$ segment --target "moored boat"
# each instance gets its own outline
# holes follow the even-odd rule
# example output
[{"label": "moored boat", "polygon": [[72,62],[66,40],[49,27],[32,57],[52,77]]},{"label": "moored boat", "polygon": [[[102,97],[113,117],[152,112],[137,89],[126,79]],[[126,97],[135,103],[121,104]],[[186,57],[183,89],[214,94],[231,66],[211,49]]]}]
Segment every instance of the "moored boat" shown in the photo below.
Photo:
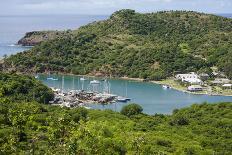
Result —
[{"label": "moored boat", "polygon": [[118,98],[117,96],[117,101],[120,102],[127,102],[128,100],[128,99],[120,96]]},{"label": "moored boat", "polygon": [[169,89],[172,88],[168,85],[162,85],[163,89]]},{"label": "moored boat", "polygon": [[86,80],[83,76],[82,78],[81,76],[80,81],[85,81]]},{"label": "moored boat", "polygon": [[97,80],[94,80],[90,81],[90,84],[99,84],[101,83]]}]

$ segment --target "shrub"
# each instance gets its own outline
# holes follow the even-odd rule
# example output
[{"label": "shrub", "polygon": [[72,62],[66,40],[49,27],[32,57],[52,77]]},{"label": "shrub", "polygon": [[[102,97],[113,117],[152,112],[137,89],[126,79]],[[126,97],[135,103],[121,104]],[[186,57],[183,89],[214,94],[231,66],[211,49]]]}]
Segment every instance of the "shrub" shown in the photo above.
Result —
[{"label": "shrub", "polygon": [[121,111],[121,114],[125,115],[129,117],[133,115],[136,115],[142,113],[143,109],[140,105],[136,104],[130,104],[128,105],[123,107]]}]

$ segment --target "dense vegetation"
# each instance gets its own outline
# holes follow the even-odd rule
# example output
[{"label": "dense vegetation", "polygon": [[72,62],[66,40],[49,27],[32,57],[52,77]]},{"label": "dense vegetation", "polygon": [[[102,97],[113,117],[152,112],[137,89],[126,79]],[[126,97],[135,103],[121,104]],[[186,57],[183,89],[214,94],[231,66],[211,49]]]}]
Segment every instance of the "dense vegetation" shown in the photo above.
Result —
[{"label": "dense vegetation", "polygon": [[40,103],[49,103],[47,102],[53,99],[53,94],[52,90],[45,86],[34,78],[29,76],[22,75],[18,75],[14,73],[11,74],[7,73],[1,73],[0,71],[0,98],[8,98],[15,101],[36,101]]},{"label": "dense vegetation", "polygon": [[65,35],[68,34],[68,31],[64,32],[66,31],[32,31],[34,32],[30,32],[26,33],[26,34],[23,38],[18,41],[19,46],[20,45],[27,46],[33,46],[38,44],[42,42],[42,41],[51,40],[56,38],[61,35]]},{"label": "dense vegetation", "polygon": [[232,103],[211,104],[193,105],[189,108],[185,108],[180,110],[175,110],[174,114],[170,116],[162,115],[155,115],[151,116],[143,114],[132,115],[128,117],[109,110],[104,111],[94,110],[88,110],[81,108],[74,109],[64,108],[39,104],[34,102],[17,104],[6,100],[0,99],[0,154],[92,154],[142,154],[146,155],[151,154],[215,154],[230,154],[232,150]]},{"label": "dense vegetation", "polygon": [[180,11],[173,11],[143,14],[136,13],[132,10],[122,10],[112,14],[108,20],[93,23],[68,33],[68,35],[61,35],[57,38],[53,40],[43,42],[29,51],[17,54],[6,59],[4,65],[6,69],[14,69],[18,71],[37,72],[55,71],[79,74],[107,75],[136,77],[154,79],[159,79],[164,78],[178,72],[201,71],[209,70],[210,66],[217,66],[220,70],[225,72],[231,79],[232,75],[232,59],[232,19],[200,13]]},{"label": "dense vegetation", "polygon": [[[147,115],[142,113],[142,107],[136,104],[130,104],[124,107],[120,113],[109,110],[102,111],[98,110],[87,110],[83,108],[63,108],[39,103],[34,100],[40,101],[44,99],[45,94],[51,95],[49,89],[33,78],[27,76],[14,74],[0,73],[0,88],[1,92],[0,101],[0,154],[81,154],[85,155],[98,154],[142,154],[146,155],[151,154],[228,154],[232,152],[232,103],[205,104],[199,105],[195,104],[190,107],[174,111],[172,115],[161,115],[163,114]],[[32,92],[36,92],[37,96],[32,97]]]}]

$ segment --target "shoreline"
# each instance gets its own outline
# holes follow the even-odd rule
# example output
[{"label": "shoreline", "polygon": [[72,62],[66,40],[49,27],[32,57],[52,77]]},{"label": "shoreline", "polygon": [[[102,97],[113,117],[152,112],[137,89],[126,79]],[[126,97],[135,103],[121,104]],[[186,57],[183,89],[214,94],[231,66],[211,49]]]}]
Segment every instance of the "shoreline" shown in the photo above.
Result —
[{"label": "shoreline", "polygon": [[[202,92],[192,92],[185,90],[174,87],[176,86],[171,86],[171,89],[173,89],[181,92],[190,94],[195,95],[200,95],[215,96],[219,96],[232,97],[232,95],[218,94],[210,94]],[[149,81],[151,82],[159,85],[163,85],[166,83],[162,83],[159,81]],[[167,82],[166,84],[168,85]]]},{"label": "shoreline", "polygon": [[[153,80],[149,81],[151,80],[146,81],[145,79],[137,78],[124,77],[126,76],[122,77],[106,77],[112,79],[129,80],[140,82],[147,82],[159,85],[169,85],[169,83],[162,83],[162,81],[155,81]],[[173,89],[181,92],[190,94],[195,95],[200,95],[215,96],[219,96],[232,97],[232,93],[231,95],[221,94],[210,94],[202,92],[189,92],[189,91],[178,88],[172,85],[170,85],[172,88]],[[58,75],[62,75],[75,76],[82,77],[80,76],[95,78],[107,78],[103,76],[86,75],[79,75],[68,73],[58,73]],[[49,73],[41,73],[39,74],[43,74],[47,75]]]}]

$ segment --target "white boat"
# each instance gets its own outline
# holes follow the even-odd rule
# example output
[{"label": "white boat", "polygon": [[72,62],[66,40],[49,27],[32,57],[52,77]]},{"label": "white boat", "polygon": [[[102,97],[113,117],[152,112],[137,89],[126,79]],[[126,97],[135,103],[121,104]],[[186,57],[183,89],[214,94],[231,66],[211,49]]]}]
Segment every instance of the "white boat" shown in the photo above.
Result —
[{"label": "white boat", "polygon": [[163,89],[169,89],[172,88],[168,85],[162,85]]},{"label": "white boat", "polygon": [[56,81],[58,80],[58,78],[48,77],[47,80],[51,80]]},{"label": "white boat", "polygon": [[122,96],[118,96],[117,99],[118,102],[127,102],[131,100],[131,98],[128,98],[127,95],[127,81],[125,84],[126,91],[126,95],[124,97]]},{"label": "white boat", "polygon": [[127,98],[121,97],[119,96],[117,99],[118,102],[127,102],[129,100]]},{"label": "white boat", "polygon": [[53,78],[52,77],[48,77],[47,80],[53,80]]},{"label": "white boat", "polygon": [[35,75],[35,78],[38,79],[40,77],[37,75]]},{"label": "white boat", "polygon": [[86,80],[83,76],[82,78],[81,76],[80,81],[85,81]]},{"label": "white boat", "polygon": [[99,84],[101,83],[97,80],[94,80],[90,81],[90,84]]}]

